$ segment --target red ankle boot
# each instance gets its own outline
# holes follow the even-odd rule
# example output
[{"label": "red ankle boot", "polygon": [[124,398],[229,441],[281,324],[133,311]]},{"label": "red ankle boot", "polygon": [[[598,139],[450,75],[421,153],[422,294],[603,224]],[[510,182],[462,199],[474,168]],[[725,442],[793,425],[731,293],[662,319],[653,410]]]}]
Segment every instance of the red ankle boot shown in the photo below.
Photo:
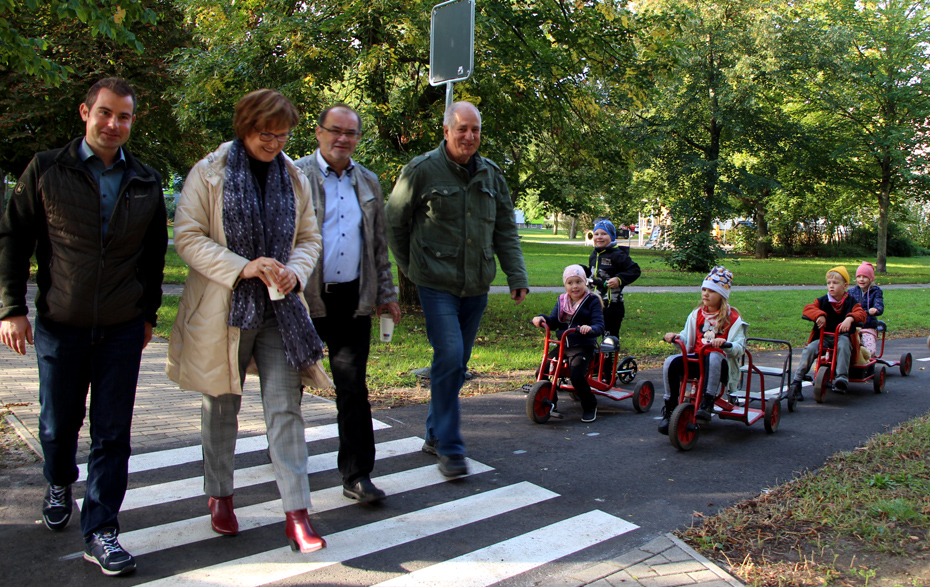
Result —
[{"label": "red ankle boot", "polygon": [[210,512],[212,529],[217,533],[222,535],[235,536],[239,532],[238,522],[233,507],[232,494],[231,496],[218,498],[210,497],[208,501],[208,505]]},{"label": "red ankle boot", "polygon": [[325,548],[326,544],[325,540],[315,531],[310,523],[308,511],[305,509],[285,513],[286,517],[286,521],[285,532],[292,550],[296,552],[307,553]]}]

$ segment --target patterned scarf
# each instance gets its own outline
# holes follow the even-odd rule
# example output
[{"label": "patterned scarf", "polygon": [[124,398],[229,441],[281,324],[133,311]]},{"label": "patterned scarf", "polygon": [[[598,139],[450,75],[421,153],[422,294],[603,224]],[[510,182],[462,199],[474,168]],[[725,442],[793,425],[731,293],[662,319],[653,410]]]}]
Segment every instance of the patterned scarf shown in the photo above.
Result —
[{"label": "patterned scarf", "polygon": [[573,316],[585,300],[590,294],[587,293],[575,304],[568,293],[564,293],[559,295],[559,321],[568,324],[571,322]]},{"label": "patterned scarf", "polygon": [[[296,204],[291,181],[285,163],[283,153],[279,153],[269,166],[263,199],[256,180],[250,170],[248,156],[241,140],[235,139],[228,153],[223,198],[223,212],[224,232],[229,250],[251,261],[262,256],[271,257],[286,265],[291,253],[291,246],[295,231]],[[227,325],[247,330],[261,328],[266,303],[271,303],[275,314],[289,364],[299,371],[305,371],[323,357],[323,346],[306,309],[293,290],[280,301],[269,301],[265,284],[258,278],[241,280],[233,292]]]}]

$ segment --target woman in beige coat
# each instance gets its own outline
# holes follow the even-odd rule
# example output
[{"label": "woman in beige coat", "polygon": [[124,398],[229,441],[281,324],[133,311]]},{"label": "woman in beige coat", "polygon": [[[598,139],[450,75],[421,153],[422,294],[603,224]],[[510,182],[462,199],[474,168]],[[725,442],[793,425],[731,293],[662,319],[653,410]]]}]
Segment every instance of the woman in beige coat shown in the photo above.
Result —
[{"label": "woman in beige coat", "polygon": [[281,150],[300,117],[290,100],[271,90],[260,90],[244,96],[235,107],[234,124],[237,139],[221,146],[192,168],[179,199],[175,219],[174,241],[177,253],[191,267],[171,335],[166,373],[182,388],[203,393],[202,421],[205,485],[213,530],[226,536],[239,533],[232,502],[235,447],[243,384],[247,367],[257,367],[272,465],[286,515],[285,533],[293,549],[308,552],[325,547],[325,542],[313,529],[309,521],[310,494],[306,468],[307,450],[300,404],[303,383],[312,383],[313,374],[321,374],[317,363],[322,357],[322,344],[313,327],[301,291],[309,279],[321,251],[321,239],[312,208],[312,186]]}]

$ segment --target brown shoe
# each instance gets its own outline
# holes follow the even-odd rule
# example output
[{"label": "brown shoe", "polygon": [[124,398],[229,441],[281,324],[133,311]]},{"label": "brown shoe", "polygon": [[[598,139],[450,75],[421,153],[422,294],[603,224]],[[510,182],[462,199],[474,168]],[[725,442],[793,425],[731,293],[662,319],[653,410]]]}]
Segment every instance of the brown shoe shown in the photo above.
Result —
[{"label": "brown shoe", "polygon": [[305,509],[285,513],[286,517],[285,533],[288,540],[293,551],[299,551],[302,553],[308,553],[325,548],[326,544],[325,540],[315,531],[310,523],[308,511]]},{"label": "brown shoe", "polygon": [[208,501],[208,505],[210,512],[212,529],[217,533],[222,535],[233,536],[237,535],[239,530],[238,523],[233,507],[233,496],[217,498],[211,496]]}]

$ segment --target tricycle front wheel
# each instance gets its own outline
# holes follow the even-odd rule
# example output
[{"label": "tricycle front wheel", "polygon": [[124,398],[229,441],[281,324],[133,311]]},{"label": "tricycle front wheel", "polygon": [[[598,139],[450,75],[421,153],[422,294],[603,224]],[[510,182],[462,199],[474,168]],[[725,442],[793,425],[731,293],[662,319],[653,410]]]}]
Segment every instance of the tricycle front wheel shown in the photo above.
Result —
[{"label": "tricycle front wheel", "polygon": [[554,393],[551,381],[541,380],[534,384],[527,395],[526,406],[526,412],[531,421],[540,424],[545,423],[550,419],[552,410],[554,409],[553,398]]},{"label": "tricycle front wheel", "polygon": [[672,445],[678,449],[684,451],[690,450],[696,442],[698,437],[698,427],[695,420],[695,408],[694,404],[689,402],[680,405],[675,408],[670,419],[669,428],[669,439]]}]

